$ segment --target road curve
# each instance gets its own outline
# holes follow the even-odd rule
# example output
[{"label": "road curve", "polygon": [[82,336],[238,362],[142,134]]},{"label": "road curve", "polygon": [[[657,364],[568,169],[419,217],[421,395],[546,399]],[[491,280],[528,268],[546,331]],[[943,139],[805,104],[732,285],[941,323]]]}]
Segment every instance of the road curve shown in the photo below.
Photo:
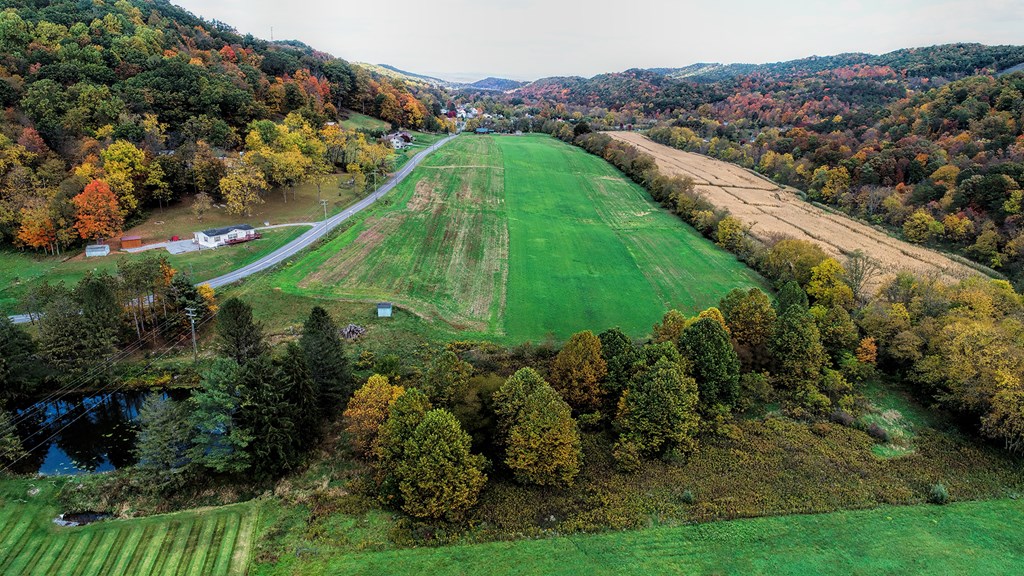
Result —
[{"label": "road curve", "polygon": [[[277,265],[313,244],[325,235],[354,215],[367,208],[393,189],[412,172],[419,163],[431,153],[457,136],[450,135],[430,146],[414,156],[382,186],[374,192],[330,218],[314,223],[311,229],[287,244],[258,260],[229,273],[198,283],[209,285],[216,289],[239,281],[249,276]],[[8,316],[14,324],[22,324],[30,322],[32,318],[27,314]]]}]

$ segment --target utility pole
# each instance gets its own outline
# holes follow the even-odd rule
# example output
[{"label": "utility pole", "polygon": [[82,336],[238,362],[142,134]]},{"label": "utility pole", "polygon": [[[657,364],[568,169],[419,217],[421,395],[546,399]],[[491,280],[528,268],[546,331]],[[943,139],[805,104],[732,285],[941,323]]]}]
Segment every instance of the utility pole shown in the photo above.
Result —
[{"label": "utility pole", "polygon": [[190,318],[191,328],[192,340],[194,352],[194,363],[197,363],[198,357],[198,352],[196,336],[195,325],[196,313],[196,309],[192,307],[186,307],[186,315]]},{"label": "utility pole", "polygon": [[324,213],[324,219],[326,220],[328,216],[327,215],[327,210],[328,200],[324,199],[321,199],[320,202],[323,207]]}]

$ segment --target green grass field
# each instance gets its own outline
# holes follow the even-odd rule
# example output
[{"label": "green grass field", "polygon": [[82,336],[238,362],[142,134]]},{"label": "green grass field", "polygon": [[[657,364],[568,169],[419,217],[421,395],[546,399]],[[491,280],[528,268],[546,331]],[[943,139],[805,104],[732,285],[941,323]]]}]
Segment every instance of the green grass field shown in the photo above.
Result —
[{"label": "green grass field", "polygon": [[374,210],[324,246],[303,257],[271,280],[274,287],[295,295],[362,300],[390,299],[453,334],[491,337],[509,341],[565,337],[581,329],[602,330],[616,325],[634,336],[644,336],[669,307],[692,313],[713,305],[731,289],[760,284],[760,277],[652,202],[646,192],[601,159],[546,136],[504,137],[463,136],[433,154],[390,196],[390,204]]},{"label": "green grass field", "polygon": [[[0,486],[0,574],[93,575],[124,574],[208,576],[206,575],[246,575],[257,520],[256,504],[242,504],[156,516],[135,520],[112,520],[75,528],[58,527],[50,521],[58,513],[50,498],[55,489],[48,480],[34,481],[7,481]],[[29,496],[28,490],[33,486],[40,488],[40,494]]]},{"label": "green grass field", "polygon": [[343,128],[350,130],[367,130],[371,131],[378,130],[390,130],[390,123],[379,119],[355,112],[347,112],[348,118],[340,123]]},{"label": "green grass field", "polygon": [[258,259],[304,233],[308,227],[289,227],[263,231],[263,238],[253,242],[212,250],[175,255],[171,255],[164,250],[157,250],[133,254],[114,253],[105,257],[86,259],[81,254],[69,260],[23,253],[0,251],[0,312],[10,314],[17,311],[19,299],[35,285],[45,280],[54,283],[63,281],[69,286],[74,286],[88,271],[100,271],[115,272],[120,259],[139,259],[149,256],[166,256],[171,265],[178,269],[191,274],[197,281],[206,280],[228,272]]},{"label": "green grass field", "polygon": [[552,575],[681,574],[860,575],[950,575],[954,574],[1019,575],[1024,564],[1020,519],[1024,506],[1021,501],[1001,500],[955,504],[942,507],[928,505],[815,515],[773,517],[615,533],[524,541],[358,553],[301,561],[289,556],[274,566],[258,566],[256,574],[344,574],[348,575],[403,574],[463,575],[540,574]]}]

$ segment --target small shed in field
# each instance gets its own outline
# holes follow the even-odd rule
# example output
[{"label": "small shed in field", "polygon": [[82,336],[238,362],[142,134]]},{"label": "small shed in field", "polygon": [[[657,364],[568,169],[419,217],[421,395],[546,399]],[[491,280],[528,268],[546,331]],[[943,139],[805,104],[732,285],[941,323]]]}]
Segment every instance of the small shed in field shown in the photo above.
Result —
[{"label": "small shed in field", "polygon": [[107,245],[86,245],[85,256],[88,257],[96,257],[105,256],[109,255],[110,251],[110,247]]},{"label": "small shed in field", "polygon": [[121,249],[130,248],[138,248],[142,246],[142,236],[125,236],[120,239]]},{"label": "small shed in field", "polygon": [[392,317],[393,309],[392,303],[388,302],[382,302],[377,304],[377,316],[381,318],[388,318]]}]

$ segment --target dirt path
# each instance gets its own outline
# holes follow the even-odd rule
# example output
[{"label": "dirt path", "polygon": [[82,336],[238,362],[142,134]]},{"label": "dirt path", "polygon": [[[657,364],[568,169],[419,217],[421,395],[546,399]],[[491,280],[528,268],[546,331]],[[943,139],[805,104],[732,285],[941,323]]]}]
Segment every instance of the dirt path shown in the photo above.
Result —
[{"label": "dirt path", "polygon": [[656,143],[639,134],[630,132],[608,132],[610,136],[633,145],[654,157],[660,169],[668,174],[692,177],[697,189],[716,207],[724,209],[750,226],[752,235],[761,239],[780,234],[817,243],[830,255],[844,262],[844,256],[860,248],[877,261],[884,274],[873,283],[877,285],[900,270],[907,270],[924,275],[937,275],[948,282],[979,274],[976,270],[957,262],[938,252],[899,240],[856,220],[824,210],[805,201],[774,183],[739,166],[701,155],[679,150]]}]

